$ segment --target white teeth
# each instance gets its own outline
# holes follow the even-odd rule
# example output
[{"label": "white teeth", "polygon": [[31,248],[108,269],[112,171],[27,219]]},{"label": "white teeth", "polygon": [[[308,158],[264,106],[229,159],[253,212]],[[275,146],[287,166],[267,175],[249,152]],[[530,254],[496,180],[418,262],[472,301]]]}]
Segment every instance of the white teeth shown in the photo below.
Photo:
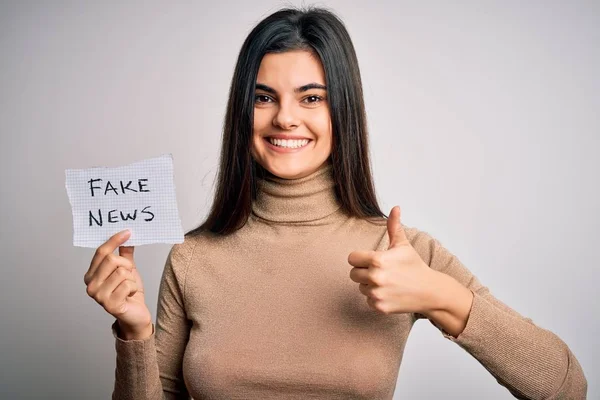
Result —
[{"label": "white teeth", "polygon": [[278,139],[268,138],[269,142],[274,145],[281,147],[290,148],[296,148],[301,147],[306,145],[309,141],[308,139],[296,140],[288,140]]}]

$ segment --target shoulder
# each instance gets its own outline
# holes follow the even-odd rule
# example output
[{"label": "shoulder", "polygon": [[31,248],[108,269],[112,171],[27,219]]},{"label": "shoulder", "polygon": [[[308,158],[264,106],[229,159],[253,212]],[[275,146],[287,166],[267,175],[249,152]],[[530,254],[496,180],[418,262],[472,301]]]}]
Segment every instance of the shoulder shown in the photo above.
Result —
[{"label": "shoulder", "polygon": [[187,264],[191,258],[195,249],[195,242],[194,238],[185,235],[183,243],[174,244],[169,251],[168,260],[174,266],[178,267],[184,264]]},{"label": "shoulder", "polygon": [[449,250],[442,244],[440,240],[428,232],[418,228],[405,226],[403,224],[406,236],[411,245],[419,255],[423,261],[433,269],[440,271],[447,270],[455,265],[460,264],[460,260]]},{"label": "shoulder", "polygon": [[211,233],[205,233],[203,232],[192,235],[186,234],[182,243],[177,243],[172,246],[167,257],[167,267],[172,270],[176,274],[182,274],[184,275],[198,249],[203,247],[202,242],[205,242],[211,238]]},{"label": "shoulder", "polygon": [[[411,226],[401,223],[409,242],[420,254],[431,252],[433,248],[440,243],[431,234],[426,231],[413,226]],[[365,229],[370,229],[381,234],[381,240],[380,247],[385,247],[386,249],[389,245],[389,236],[387,230],[387,218],[379,217],[375,217],[371,218],[366,218],[360,220]]]},{"label": "shoulder", "polygon": [[169,251],[168,260],[172,265],[173,269],[180,270],[188,269],[187,268],[194,258],[206,256],[211,250],[227,244],[228,236],[219,235],[209,231],[192,234],[186,234],[182,243],[174,244]]},{"label": "shoulder", "polygon": [[428,248],[434,244],[437,240],[431,234],[426,231],[413,226],[402,224],[407,238],[408,240],[414,248]]}]

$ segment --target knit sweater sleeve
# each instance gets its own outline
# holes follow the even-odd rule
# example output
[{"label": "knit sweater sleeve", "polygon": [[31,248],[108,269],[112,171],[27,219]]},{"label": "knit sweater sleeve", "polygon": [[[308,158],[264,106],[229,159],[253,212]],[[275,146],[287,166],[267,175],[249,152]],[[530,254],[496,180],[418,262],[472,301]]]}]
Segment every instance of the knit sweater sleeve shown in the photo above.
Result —
[{"label": "knit sweater sleeve", "polygon": [[[467,268],[436,239],[424,232],[405,227],[408,239],[424,261],[433,269],[451,276],[474,293],[474,297],[467,323],[462,333],[455,338],[429,320],[441,333],[443,337],[457,344],[475,358],[492,374],[499,384],[507,388],[516,399],[587,399],[587,382],[580,364],[565,342],[552,332],[538,326],[529,318],[524,317],[492,295],[487,287],[482,284]],[[427,318],[421,314],[415,314],[415,319]]]},{"label": "knit sweater sleeve", "polygon": [[154,323],[152,336],[142,340],[123,340],[119,335],[119,327],[116,320],[112,326],[112,332],[115,338],[116,356],[115,382],[112,396],[113,400],[147,399],[158,400],[190,399],[183,379],[182,362],[185,349],[189,336],[190,325],[186,315],[184,303],[184,291],[185,275],[191,252],[186,244],[176,244],[171,248],[165,264],[159,288],[156,325]]}]

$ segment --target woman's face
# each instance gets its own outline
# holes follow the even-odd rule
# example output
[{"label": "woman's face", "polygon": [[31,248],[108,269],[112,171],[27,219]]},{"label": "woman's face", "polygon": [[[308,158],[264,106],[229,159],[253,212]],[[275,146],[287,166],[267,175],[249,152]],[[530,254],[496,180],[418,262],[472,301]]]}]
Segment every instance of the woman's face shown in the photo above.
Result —
[{"label": "woman's face", "polygon": [[253,135],[251,152],[254,159],[264,168],[276,176],[286,179],[301,178],[317,170],[330,157],[332,146],[332,128],[323,67],[318,57],[307,51],[298,50],[281,53],[270,53],[265,55],[261,61],[257,77],[254,107]]}]

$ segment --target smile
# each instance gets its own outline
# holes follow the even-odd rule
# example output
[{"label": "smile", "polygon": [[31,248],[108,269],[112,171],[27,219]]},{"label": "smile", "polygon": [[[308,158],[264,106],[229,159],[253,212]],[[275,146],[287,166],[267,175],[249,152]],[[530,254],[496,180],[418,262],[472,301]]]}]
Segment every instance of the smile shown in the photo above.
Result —
[{"label": "smile", "polygon": [[268,138],[264,138],[268,148],[272,149],[278,152],[296,152],[301,150],[307,147],[312,140],[308,139],[294,140],[288,140]]}]

